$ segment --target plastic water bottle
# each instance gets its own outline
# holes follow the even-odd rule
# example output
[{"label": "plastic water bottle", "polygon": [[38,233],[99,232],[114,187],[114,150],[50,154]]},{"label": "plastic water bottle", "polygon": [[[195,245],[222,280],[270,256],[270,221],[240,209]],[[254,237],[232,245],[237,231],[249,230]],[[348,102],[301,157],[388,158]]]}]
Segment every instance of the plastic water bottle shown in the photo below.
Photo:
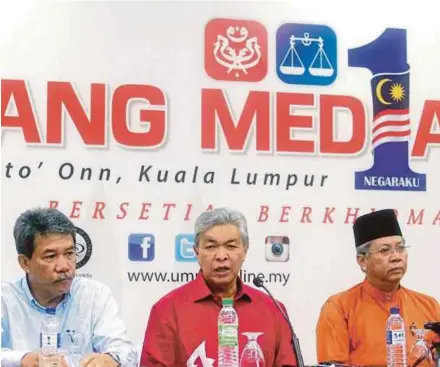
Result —
[{"label": "plastic water bottle", "polygon": [[47,314],[43,321],[41,326],[40,339],[39,367],[60,367],[61,363],[59,350],[61,342],[59,322],[55,315]]},{"label": "plastic water bottle", "polygon": [[233,307],[233,299],[223,299],[223,307],[219,313],[218,322],[218,367],[238,367],[239,356],[238,343],[238,316]]},{"label": "plastic water bottle", "polygon": [[387,351],[387,367],[407,367],[407,356],[406,343],[405,324],[403,319],[399,313],[399,308],[391,308],[390,311],[391,315],[389,317],[387,321],[386,327]]}]

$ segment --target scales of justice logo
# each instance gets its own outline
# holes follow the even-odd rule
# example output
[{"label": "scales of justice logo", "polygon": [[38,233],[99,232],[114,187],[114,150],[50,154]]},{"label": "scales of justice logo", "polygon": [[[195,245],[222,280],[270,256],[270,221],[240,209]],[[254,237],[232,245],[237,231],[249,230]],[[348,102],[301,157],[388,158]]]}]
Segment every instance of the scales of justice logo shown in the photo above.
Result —
[{"label": "scales of justice logo", "polygon": [[279,27],[276,37],[276,56],[277,74],[280,80],[287,84],[310,85],[329,85],[334,82],[337,76],[337,38],[335,32],[329,27],[325,25],[290,23],[286,23]]},{"label": "scales of justice logo", "polygon": [[372,72],[371,89],[373,104],[373,119],[371,129],[373,156],[373,165],[369,170],[355,172],[355,189],[362,190],[426,191],[426,175],[414,172],[409,166],[410,148],[410,78],[410,70],[407,60],[407,45],[406,30],[387,28],[376,40],[358,48],[348,49],[348,62],[350,67],[364,67]]},{"label": "scales of justice logo", "polygon": [[311,75],[321,77],[331,77],[334,73],[334,69],[324,49],[324,41],[322,37],[315,38],[309,36],[311,35],[306,31],[302,37],[293,35],[290,36],[289,45],[290,46],[283,59],[279,68],[282,74],[287,75],[303,75],[306,70],[303,60],[297,50],[296,41],[301,42],[304,46],[309,47],[314,44],[318,45],[317,50],[307,70]]}]

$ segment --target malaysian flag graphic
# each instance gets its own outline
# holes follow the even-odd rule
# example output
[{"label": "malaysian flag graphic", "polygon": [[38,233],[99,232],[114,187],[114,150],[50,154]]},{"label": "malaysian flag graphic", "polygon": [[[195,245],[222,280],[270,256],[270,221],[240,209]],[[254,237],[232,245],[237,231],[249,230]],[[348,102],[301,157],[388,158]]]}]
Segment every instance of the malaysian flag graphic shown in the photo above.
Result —
[{"label": "malaysian flag graphic", "polygon": [[409,106],[410,102],[410,73],[407,61],[407,45],[406,30],[402,29],[387,28],[376,40],[365,45],[349,50],[349,65],[353,67],[360,67],[369,69],[372,73],[371,86],[373,117],[370,127],[373,158],[373,164],[371,168],[355,173],[355,189],[362,190],[426,191],[426,175],[415,172],[409,167],[410,151],[411,122]]},{"label": "malaysian flag graphic", "polygon": [[381,74],[374,76],[372,80],[373,102],[374,115],[372,131],[372,146],[374,150],[379,146],[388,142],[396,142],[409,141],[410,134],[409,95],[409,71],[397,74]]}]

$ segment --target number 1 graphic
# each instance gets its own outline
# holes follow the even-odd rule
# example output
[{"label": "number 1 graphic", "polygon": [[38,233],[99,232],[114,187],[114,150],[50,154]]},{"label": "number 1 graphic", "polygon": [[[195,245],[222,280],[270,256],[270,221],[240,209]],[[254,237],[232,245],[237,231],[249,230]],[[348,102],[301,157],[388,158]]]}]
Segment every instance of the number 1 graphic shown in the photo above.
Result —
[{"label": "number 1 graphic", "polygon": [[387,28],[377,39],[361,47],[349,49],[348,54],[348,63],[350,67],[359,67],[368,69],[372,72],[371,86],[373,109],[373,118],[371,131],[374,160],[373,166],[368,170],[355,173],[355,189],[363,190],[426,191],[426,175],[413,172],[409,166],[410,110],[409,112],[410,90],[409,66],[407,62],[407,47],[406,30]]}]

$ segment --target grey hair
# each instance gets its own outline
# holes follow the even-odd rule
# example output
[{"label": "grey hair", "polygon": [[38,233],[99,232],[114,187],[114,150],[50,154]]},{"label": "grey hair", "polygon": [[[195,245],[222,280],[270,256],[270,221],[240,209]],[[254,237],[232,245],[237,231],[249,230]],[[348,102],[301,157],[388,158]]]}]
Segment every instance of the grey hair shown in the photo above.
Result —
[{"label": "grey hair", "polygon": [[17,253],[25,256],[30,259],[32,256],[35,249],[35,239],[37,235],[54,234],[67,234],[72,236],[74,243],[75,241],[76,229],[71,220],[65,215],[56,209],[52,208],[36,208],[34,209],[28,210],[21,214],[17,219],[14,226],[13,232]]},{"label": "grey hair", "polygon": [[358,256],[365,255],[367,254],[373,241],[369,241],[356,248],[356,251]]},{"label": "grey hair", "polygon": [[249,245],[249,237],[247,228],[247,224],[246,220],[244,216],[241,212],[231,209],[227,208],[217,208],[212,210],[204,212],[198,217],[195,223],[195,246],[197,247],[199,243],[200,236],[206,231],[216,225],[229,224],[235,225],[239,230],[241,239],[245,248],[247,249]]}]

